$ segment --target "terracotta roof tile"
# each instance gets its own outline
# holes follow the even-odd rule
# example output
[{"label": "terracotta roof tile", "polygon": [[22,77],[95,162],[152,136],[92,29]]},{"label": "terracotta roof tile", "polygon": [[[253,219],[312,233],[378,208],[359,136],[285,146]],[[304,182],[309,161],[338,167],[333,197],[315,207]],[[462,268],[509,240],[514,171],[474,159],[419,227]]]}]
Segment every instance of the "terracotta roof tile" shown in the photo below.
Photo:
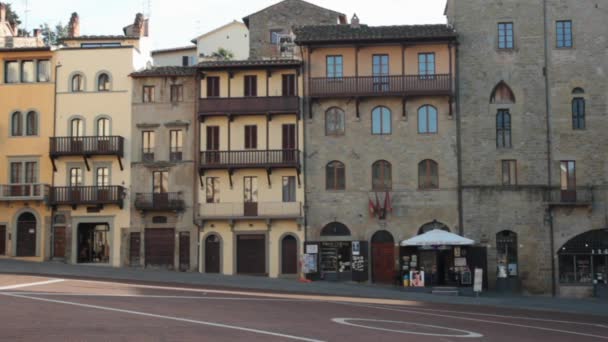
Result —
[{"label": "terracotta roof tile", "polygon": [[299,60],[291,59],[267,59],[255,60],[249,59],[251,60],[233,60],[211,61],[207,61],[199,63],[198,67],[202,69],[211,69],[234,68],[271,67],[298,67],[303,63]]},{"label": "terracotta roof tile", "polygon": [[168,66],[164,66],[162,67],[155,67],[131,73],[130,76],[133,77],[152,77],[175,76],[183,76],[185,77],[190,76],[194,76],[196,73],[196,67]]},{"label": "terracotta roof tile", "polygon": [[441,24],[435,24],[433,25],[410,25],[388,26],[374,26],[361,25],[357,28],[350,25],[325,25],[303,26],[294,28],[294,32],[296,36],[296,43],[300,44],[319,43],[342,42],[373,41],[418,40],[437,39],[443,38],[452,39],[457,38],[454,30],[447,25]]}]

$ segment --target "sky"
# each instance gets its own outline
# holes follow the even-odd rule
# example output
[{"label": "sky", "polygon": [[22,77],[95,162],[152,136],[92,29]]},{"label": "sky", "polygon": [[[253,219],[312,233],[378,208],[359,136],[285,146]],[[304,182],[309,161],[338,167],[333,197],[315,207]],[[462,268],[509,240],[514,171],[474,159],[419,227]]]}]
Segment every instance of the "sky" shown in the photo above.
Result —
[{"label": "sky", "polygon": [[[122,27],[132,23],[138,11],[150,16],[150,27],[153,45],[155,49],[190,45],[190,40],[201,34],[221,26],[233,20],[239,20],[248,15],[280,1],[280,0],[68,0],[8,0],[20,17],[25,27],[27,16],[27,29],[31,30],[46,22],[52,26],[58,23],[67,24],[72,12],[79,12],[81,27],[81,34],[122,34]],[[346,14],[350,20],[354,12],[358,15],[362,23],[370,25],[425,24],[438,23],[445,23],[444,11],[446,0],[307,0],[311,3]]]}]

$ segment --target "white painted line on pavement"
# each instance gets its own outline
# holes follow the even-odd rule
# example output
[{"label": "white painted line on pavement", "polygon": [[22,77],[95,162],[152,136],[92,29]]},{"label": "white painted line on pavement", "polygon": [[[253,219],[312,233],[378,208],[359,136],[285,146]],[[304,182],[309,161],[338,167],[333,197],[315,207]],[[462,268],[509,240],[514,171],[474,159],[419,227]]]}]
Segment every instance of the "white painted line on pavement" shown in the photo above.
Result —
[{"label": "white painted line on pavement", "polygon": [[171,299],[188,299],[211,300],[243,301],[257,301],[280,302],[300,302],[305,300],[291,299],[269,298],[259,298],[237,297],[212,297],[202,296],[156,295],[121,294],[98,294],[76,293],[54,292],[31,292],[3,292],[3,294],[12,295],[49,296],[62,297],[66,296],[73,297],[116,297],[120,298],[124,297],[141,298]]},{"label": "white painted line on pavement", "polygon": [[[484,335],[475,332],[433,325],[399,321],[354,318],[333,318],[332,321],[339,324],[347,325],[361,328],[405,334],[439,337],[464,338],[480,338]],[[440,330],[452,331],[462,333],[465,335],[457,334],[444,334],[426,333],[408,330],[401,330],[384,328],[352,323],[353,321],[360,322],[383,323],[387,323],[416,326],[426,328],[432,328]]]},{"label": "white painted line on pavement", "polygon": [[52,279],[52,280],[36,282],[21,284],[12,285],[8,286],[0,287],[0,291],[7,290],[23,288],[28,287],[44,285],[56,283],[66,281],[63,279]]},{"label": "white painted line on pavement", "polygon": [[449,315],[438,314],[419,311],[418,309],[414,310],[398,309],[392,308],[382,307],[371,305],[347,303],[336,303],[339,304],[353,306],[372,308],[391,311],[409,313],[420,315],[424,315],[447,318],[454,319],[471,321],[494,324],[502,325],[525,328],[569,334],[581,336],[591,337],[608,340],[608,336],[595,335],[591,334],[576,332],[567,330],[557,329],[535,326],[520,324],[487,320],[465,317],[461,317]]},{"label": "white painted line on pavement", "polygon": [[552,323],[567,324],[589,326],[604,328],[608,328],[608,326],[596,323],[589,323],[572,321],[562,320],[557,320],[538,318],[523,316],[501,315],[484,313],[480,313],[460,311],[449,310],[435,309],[428,309],[416,308],[417,311],[436,312],[449,313],[469,315],[476,316],[482,316],[498,318],[506,318],[510,319],[523,320],[545,322]]},{"label": "white painted line on pavement", "polygon": [[169,320],[189,323],[241,331],[295,340],[311,342],[323,342],[325,341],[315,339],[290,335],[268,331],[218,323],[212,322],[189,319],[171,316],[153,314],[144,312],[101,306],[85,304],[73,302],[26,296],[13,294],[0,293],[1,295],[32,300],[55,303],[75,306],[101,310],[142,316]]}]

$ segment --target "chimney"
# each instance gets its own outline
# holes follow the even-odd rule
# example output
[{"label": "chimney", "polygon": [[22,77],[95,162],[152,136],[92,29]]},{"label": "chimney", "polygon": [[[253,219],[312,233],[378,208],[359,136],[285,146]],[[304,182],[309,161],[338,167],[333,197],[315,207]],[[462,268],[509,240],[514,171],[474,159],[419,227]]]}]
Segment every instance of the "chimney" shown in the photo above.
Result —
[{"label": "chimney", "polygon": [[5,22],[6,20],[6,4],[4,3],[0,3],[0,22]]},{"label": "chimney", "polygon": [[351,27],[354,28],[359,28],[360,26],[360,21],[358,17],[355,12],[351,20]]},{"label": "chimney", "polygon": [[33,36],[36,38],[42,38],[42,30],[40,29],[34,29],[33,32]]},{"label": "chimney", "polygon": [[147,20],[144,19],[144,15],[141,13],[137,13],[130,33],[131,34],[138,37],[142,37],[147,36]]},{"label": "chimney", "polygon": [[79,17],[78,15],[75,11],[71,16],[68,26],[68,37],[72,38],[81,36],[80,35],[80,28]]}]

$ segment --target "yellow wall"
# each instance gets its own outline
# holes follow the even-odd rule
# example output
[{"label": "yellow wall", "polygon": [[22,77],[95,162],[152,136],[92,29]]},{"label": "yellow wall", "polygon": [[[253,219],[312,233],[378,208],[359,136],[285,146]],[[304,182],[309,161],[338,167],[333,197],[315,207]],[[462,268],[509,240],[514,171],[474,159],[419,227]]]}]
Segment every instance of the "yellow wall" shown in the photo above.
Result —
[{"label": "yellow wall", "polygon": [[[233,77],[229,83],[228,71],[213,71],[205,72],[205,77],[220,77],[220,97],[228,97],[228,85],[230,82],[230,97],[244,97],[244,80],[245,76],[253,75],[257,76],[257,96],[282,96],[282,74],[296,74],[296,70],[292,69],[277,69],[271,71],[271,75],[269,78],[266,70],[242,70],[233,72]],[[205,98],[207,93],[207,83],[206,79],[201,79],[201,98]],[[298,77],[298,89],[301,97],[302,92],[303,76]],[[266,84],[268,78],[268,93]]]},{"label": "yellow wall", "polygon": [[[50,51],[38,51],[36,52],[1,52],[2,67],[0,67],[0,184],[6,184],[10,183],[9,164],[10,158],[24,158],[36,160],[38,164],[38,174],[37,183],[52,184],[52,165],[48,157],[49,147],[49,138],[53,133],[54,97],[54,54]],[[16,224],[17,216],[26,211],[34,214],[38,218],[37,254],[35,260],[43,260],[50,252],[47,244],[49,228],[50,210],[42,201],[13,201],[0,203],[0,225],[7,224],[7,236],[10,232],[11,240],[7,239],[7,255],[13,256],[15,252],[16,230]],[[37,59],[51,59],[51,81],[42,83],[24,83],[8,84],[4,83],[4,62],[8,60],[34,60]],[[12,114],[16,111],[20,111],[24,117],[31,110],[38,112],[38,136],[29,136],[11,137],[10,124]]]}]

